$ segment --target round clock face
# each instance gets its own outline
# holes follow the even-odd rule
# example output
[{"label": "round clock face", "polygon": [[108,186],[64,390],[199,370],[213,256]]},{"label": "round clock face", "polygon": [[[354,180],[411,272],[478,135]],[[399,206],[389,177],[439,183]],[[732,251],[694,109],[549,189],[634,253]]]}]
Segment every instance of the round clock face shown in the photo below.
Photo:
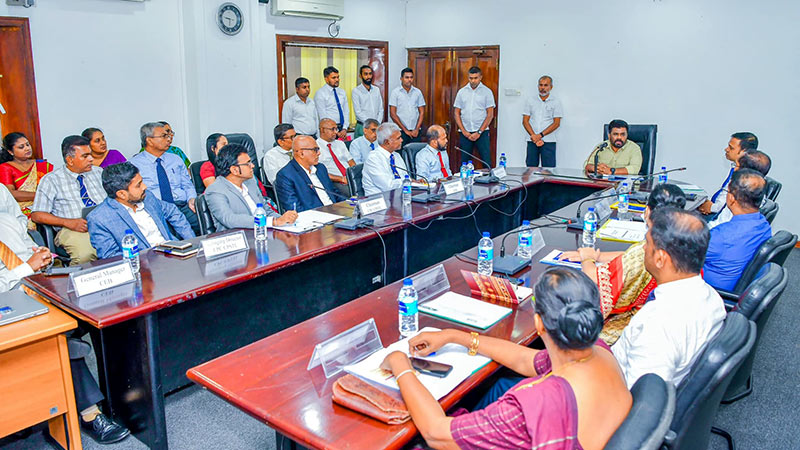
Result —
[{"label": "round clock face", "polygon": [[243,15],[239,7],[232,3],[224,3],[219,8],[217,16],[217,24],[222,32],[228,35],[234,35],[241,31],[243,24]]}]

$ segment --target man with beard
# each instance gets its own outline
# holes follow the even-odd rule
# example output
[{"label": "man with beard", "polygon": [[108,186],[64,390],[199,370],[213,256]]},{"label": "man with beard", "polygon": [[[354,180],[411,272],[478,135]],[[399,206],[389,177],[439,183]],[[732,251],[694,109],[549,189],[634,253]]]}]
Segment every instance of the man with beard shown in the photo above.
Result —
[{"label": "man with beard", "polygon": [[354,138],[358,138],[364,134],[364,130],[365,123],[368,119],[372,119],[380,123],[384,115],[384,111],[383,100],[379,89],[372,86],[373,75],[373,71],[371,67],[367,65],[363,65],[360,69],[360,74],[362,83],[353,89],[351,94],[355,116],[357,121],[354,134]]},{"label": "man with beard", "polygon": [[536,167],[540,165],[540,157],[542,167],[556,167],[556,132],[563,116],[563,110],[560,100],[551,94],[553,85],[551,76],[545,75],[538,80],[538,96],[531,97],[526,103],[523,113],[522,124],[528,135],[526,165],[530,167]]},{"label": "man with beard", "polygon": [[345,91],[339,87],[340,81],[339,70],[332,66],[328,66],[323,72],[326,84],[317,90],[315,94],[314,100],[319,120],[330,119],[337,125],[338,129],[337,138],[342,139],[346,136],[349,125],[350,112],[347,97]]},{"label": "man with beard", "polygon": [[447,134],[444,128],[438,125],[431,125],[426,132],[428,142],[426,146],[416,154],[415,161],[417,175],[422,177],[429,182],[433,183],[438,180],[447,178],[453,175],[449,166],[447,150]]},{"label": "man with beard", "polygon": [[182,240],[195,237],[190,224],[175,204],[160,200],[153,195],[147,195],[146,191],[147,187],[137,167],[129,162],[109,166],[102,172],[102,186],[109,196],[89,214],[87,218],[90,240],[100,259],[108,258],[122,254],[122,240],[128,230],[132,231],[137,239],[140,250],[158,245],[165,241],[177,239],[170,230],[175,230]]},{"label": "man with beard", "polygon": [[624,120],[616,119],[609,122],[609,139],[596,146],[584,164],[586,173],[593,173],[595,169],[594,162],[595,154],[598,154],[597,174],[606,175],[618,175],[639,174],[642,162],[641,148],[634,142],[628,140],[628,125]]}]

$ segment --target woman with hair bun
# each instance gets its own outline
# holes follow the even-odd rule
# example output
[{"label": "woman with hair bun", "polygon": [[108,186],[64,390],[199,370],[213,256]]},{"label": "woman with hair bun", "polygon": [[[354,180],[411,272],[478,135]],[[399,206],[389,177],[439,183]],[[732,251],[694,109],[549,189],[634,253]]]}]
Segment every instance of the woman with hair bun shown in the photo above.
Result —
[{"label": "woman with hair bun", "polygon": [[531,448],[554,449],[602,449],[630,411],[632,400],[621,371],[608,346],[598,339],[603,323],[597,287],[584,273],[565,267],[551,267],[544,272],[535,286],[535,327],[545,346],[545,350],[536,350],[504,340],[451,329],[430,333],[421,333],[409,341],[410,353],[425,356],[452,342],[470,349],[471,354],[480,353],[526,377],[485,408],[468,413],[460,409],[454,416],[446,416],[440,405],[417,379],[406,354],[397,350],[387,356],[382,367],[392,372],[415,425],[429,446],[438,449],[496,448],[501,449]]}]

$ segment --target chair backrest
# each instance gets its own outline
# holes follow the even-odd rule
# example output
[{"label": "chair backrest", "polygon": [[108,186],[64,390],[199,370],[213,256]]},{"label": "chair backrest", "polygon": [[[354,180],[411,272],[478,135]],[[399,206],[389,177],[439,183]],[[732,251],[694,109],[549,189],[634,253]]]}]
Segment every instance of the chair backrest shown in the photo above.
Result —
[{"label": "chair backrest", "polygon": [[782,187],[782,183],[781,183],[774,179],[770,177],[765,177],[766,182],[765,191],[765,195],[768,200],[776,201],[778,196],[781,191]]},{"label": "chair backrest", "polygon": [[775,201],[765,198],[764,202],[760,209],[761,214],[764,215],[765,219],[771,224],[775,218],[779,210],[779,205]]},{"label": "chair backrest", "polygon": [[202,194],[205,190],[205,186],[200,175],[200,167],[207,161],[199,161],[197,162],[193,162],[189,167],[190,174],[197,194]]},{"label": "chair backrest", "polygon": [[676,398],[675,387],[670,383],[666,382],[658,375],[650,373],[639,378],[631,389],[633,403],[630,412],[605,446],[605,450],[654,450],[660,448],[673,418]]},{"label": "chair backrest", "polygon": [[261,167],[259,173],[260,171],[260,176],[258,177],[261,181],[267,192],[267,196],[273,200],[278,206],[281,210],[280,204],[275,187],[271,184],[267,178],[266,173],[263,167]]},{"label": "chair backrest", "polygon": [[363,197],[365,194],[363,186],[362,178],[363,174],[363,164],[357,164],[354,166],[348,167],[346,173],[349,188],[351,197]]},{"label": "chair backrest", "polygon": [[196,199],[196,210],[200,227],[201,235],[206,235],[215,231],[215,226],[213,218],[211,214],[204,194],[199,194]]},{"label": "chair backrest", "polygon": [[[230,133],[232,134],[224,134],[228,140],[229,144],[238,144],[245,147],[254,165],[254,174],[259,177],[261,176],[260,163],[255,143],[250,135],[246,133]],[[259,180],[264,184],[265,179]]]},{"label": "chair backrest", "polygon": [[416,157],[417,153],[423,149],[428,144],[424,143],[413,142],[415,143],[410,143],[404,146],[401,151],[401,154],[405,162],[408,169],[415,178],[416,176]]},{"label": "chair backrest", "polygon": [[[656,152],[656,147],[657,125],[653,124],[641,124],[639,125],[629,125],[628,139],[633,141],[638,144],[641,149],[642,155],[642,165],[639,174],[644,175],[654,173],[654,168]],[[608,139],[609,132],[607,122],[604,126],[604,131],[603,140]]]},{"label": "chair backrest", "polygon": [[729,312],[720,330],[706,345],[695,361],[689,373],[680,384],[677,389],[675,414],[665,441],[669,448],[707,448],[713,422],[722,397],[736,371],[753,348],[756,336],[756,325],[738,312]]},{"label": "chair backrest", "polygon": [[749,263],[745,268],[735,286],[733,292],[738,295],[748,286],[750,285],[757,275],[766,264],[770,262],[774,262],[782,266],[791,251],[797,242],[797,235],[794,235],[784,230],[780,230],[760,246]]}]

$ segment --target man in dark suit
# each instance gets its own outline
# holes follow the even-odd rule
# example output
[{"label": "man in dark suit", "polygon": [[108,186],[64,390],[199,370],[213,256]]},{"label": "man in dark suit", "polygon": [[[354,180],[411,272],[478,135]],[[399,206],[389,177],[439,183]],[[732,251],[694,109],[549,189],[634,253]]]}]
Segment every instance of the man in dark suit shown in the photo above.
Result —
[{"label": "man in dark suit", "polygon": [[100,259],[108,258],[122,254],[121,242],[127,230],[132,230],[138,241],[139,249],[145,249],[155,246],[165,241],[177,239],[169,227],[183,239],[195,237],[190,224],[184,215],[175,204],[163,201],[152,195],[147,195],[147,187],[137,167],[128,161],[106,167],[102,174],[102,186],[109,196],[87,216],[88,227],[91,243]]},{"label": "man in dark suit", "polygon": [[309,136],[296,136],[292,144],[293,159],[283,168],[279,171],[276,177],[275,186],[280,203],[285,207],[296,207],[297,212],[312,209],[344,199],[335,189],[329,177],[328,172],[324,164],[319,164],[320,150],[316,140]]}]

